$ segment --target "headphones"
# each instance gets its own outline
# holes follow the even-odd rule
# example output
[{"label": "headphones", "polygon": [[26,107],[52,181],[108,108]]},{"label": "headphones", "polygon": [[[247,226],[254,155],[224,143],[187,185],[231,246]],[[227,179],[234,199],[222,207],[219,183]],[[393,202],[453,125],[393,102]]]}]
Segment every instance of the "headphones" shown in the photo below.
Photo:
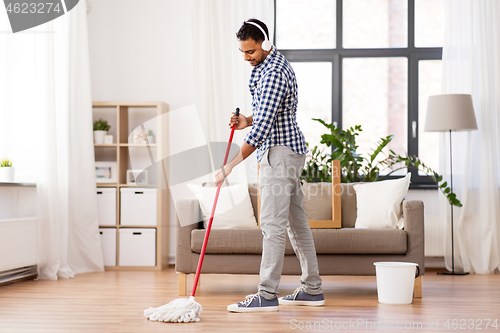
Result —
[{"label": "headphones", "polygon": [[263,28],[258,24],[254,22],[250,21],[245,21],[245,23],[253,25],[260,29],[264,36],[264,41],[263,41],[261,46],[264,51],[268,51],[271,50],[272,44],[269,40],[269,39]]}]

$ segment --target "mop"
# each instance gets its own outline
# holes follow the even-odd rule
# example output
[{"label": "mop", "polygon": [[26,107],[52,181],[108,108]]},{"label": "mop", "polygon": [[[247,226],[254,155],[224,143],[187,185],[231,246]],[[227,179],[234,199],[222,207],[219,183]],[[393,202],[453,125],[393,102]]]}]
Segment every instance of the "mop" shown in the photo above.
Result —
[{"label": "mop", "polygon": [[[179,323],[183,322],[187,323],[200,321],[199,317],[202,311],[202,307],[199,303],[195,301],[195,295],[200,273],[211,228],[220,191],[223,182],[220,182],[217,187],[216,193],[209,221],[207,227],[199,260],[191,294],[189,298],[176,299],[165,305],[155,308],[150,307],[144,311],[144,316],[152,321],[172,322]],[[233,125],[231,129],[229,140],[224,159],[223,166],[226,165],[236,125]],[[239,108],[236,108],[235,116],[239,117]]]}]

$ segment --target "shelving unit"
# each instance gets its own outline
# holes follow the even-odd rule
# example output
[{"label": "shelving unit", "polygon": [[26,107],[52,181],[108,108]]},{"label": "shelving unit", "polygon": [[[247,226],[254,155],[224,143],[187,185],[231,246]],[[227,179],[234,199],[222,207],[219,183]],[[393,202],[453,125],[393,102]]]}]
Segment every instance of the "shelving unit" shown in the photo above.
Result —
[{"label": "shelving unit", "polygon": [[[163,174],[163,168],[152,161],[156,155],[156,161],[161,161],[161,152],[167,149],[161,145],[164,141],[161,121],[156,121],[160,116],[168,111],[168,106],[165,102],[95,101],[93,105],[93,121],[101,118],[107,120],[111,127],[108,133],[113,135],[114,144],[94,144],[95,161],[108,161],[117,162],[117,183],[97,183],[97,191],[102,188],[116,188],[116,223],[112,225],[100,225],[100,228],[112,229],[116,230],[116,266],[105,266],[105,270],[161,270],[167,267],[169,259],[168,191],[166,186],[159,186],[166,183]],[[157,208],[156,215],[156,225],[122,225],[120,204],[122,199],[121,194],[121,188],[156,188],[156,204]],[[120,266],[120,229],[140,229],[148,230],[154,229],[156,233],[155,246],[155,266]],[[127,170],[132,169],[131,154],[134,150],[137,154],[146,156],[143,162],[145,168],[149,173],[149,185],[133,185],[127,184],[126,179]],[[128,142],[133,129],[140,127],[145,130],[153,129],[155,136],[155,143],[138,144]]]}]

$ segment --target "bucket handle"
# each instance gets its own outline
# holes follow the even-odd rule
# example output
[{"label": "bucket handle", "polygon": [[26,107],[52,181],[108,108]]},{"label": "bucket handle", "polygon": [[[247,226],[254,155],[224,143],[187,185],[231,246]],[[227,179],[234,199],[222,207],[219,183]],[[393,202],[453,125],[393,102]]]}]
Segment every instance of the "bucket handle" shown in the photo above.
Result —
[{"label": "bucket handle", "polygon": [[417,273],[415,274],[415,278],[418,278],[420,275],[420,269],[418,265],[416,266],[417,270]]}]

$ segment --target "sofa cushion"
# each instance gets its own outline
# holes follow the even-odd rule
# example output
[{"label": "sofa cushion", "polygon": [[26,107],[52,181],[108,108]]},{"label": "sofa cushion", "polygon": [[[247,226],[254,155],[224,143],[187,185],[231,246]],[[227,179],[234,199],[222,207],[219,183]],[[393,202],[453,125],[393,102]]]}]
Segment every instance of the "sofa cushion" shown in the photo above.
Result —
[{"label": "sofa cushion", "polygon": [[213,209],[215,194],[220,190],[217,204],[217,208],[213,222],[212,229],[252,228],[258,228],[249,194],[248,184],[244,183],[235,183],[231,185],[225,185],[219,188],[214,186],[204,186],[194,183],[187,183],[188,187],[198,199],[203,215],[204,227],[207,227]]},{"label": "sofa cushion", "polygon": [[353,186],[357,183],[342,183],[341,186],[342,189],[341,194],[341,224],[342,228],[354,228],[357,217],[357,210],[356,193]]},{"label": "sofa cushion", "polygon": [[404,225],[404,220],[402,216],[402,202],[407,194],[410,182],[411,173],[407,173],[405,177],[401,178],[360,184],[353,185],[356,192],[357,212],[357,218],[355,224],[355,228],[397,228],[402,229]]},{"label": "sofa cushion", "polygon": [[[317,254],[405,254],[407,250],[407,234],[405,230],[391,229],[365,229],[344,228],[340,229],[311,229],[315,244]],[[235,229],[221,230],[217,229],[211,231],[206,251],[206,253],[215,254],[262,254],[262,233],[260,229],[255,230],[243,229]],[[205,229],[192,229],[191,246],[192,251],[200,254],[205,234]],[[295,254],[287,235],[285,253],[288,255]]]},{"label": "sofa cushion", "polygon": [[[212,229],[210,233],[209,239],[206,250],[206,253],[216,254],[214,253],[235,254],[239,253],[246,254],[260,254],[262,251],[262,231],[259,229],[231,229],[223,230],[219,229],[215,230]],[[200,253],[205,235],[205,229],[192,229],[191,246],[192,251],[196,253]]]},{"label": "sofa cushion", "polygon": [[256,183],[249,183],[248,186],[250,198],[254,212],[254,215],[258,221],[259,218],[258,211],[258,184]]},{"label": "sofa cushion", "polygon": [[[306,212],[306,216],[307,220],[332,220],[332,187],[331,183],[323,182],[317,183],[303,183],[304,203],[304,208]],[[356,193],[353,186],[360,183],[341,183],[341,224],[342,228],[354,228],[357,217],[357,208]]]},{"label": "sofa cushion", "polygon": [[303,202],[303,206],[306,213],[306,218],[308,221],[313,220],[332,220],[332,184],[325,182],[310,183],[304,182],[302,187],[304,199]]},{"label": "sofa cushion", "polygon": [[392,229],[365,229],[343,228],[341,229],[312,229],[317,254],[405,254],[407,251],[407,234],[404,230]]},{"label": "sofa cushion", "polygon": [[[258,215],[258,183],[248,183],[247,185],[251,203],[255,218],[258,220],[259,216]],[[216,187],[214,182],[205,182],[201,184],[204,186]]]}]

